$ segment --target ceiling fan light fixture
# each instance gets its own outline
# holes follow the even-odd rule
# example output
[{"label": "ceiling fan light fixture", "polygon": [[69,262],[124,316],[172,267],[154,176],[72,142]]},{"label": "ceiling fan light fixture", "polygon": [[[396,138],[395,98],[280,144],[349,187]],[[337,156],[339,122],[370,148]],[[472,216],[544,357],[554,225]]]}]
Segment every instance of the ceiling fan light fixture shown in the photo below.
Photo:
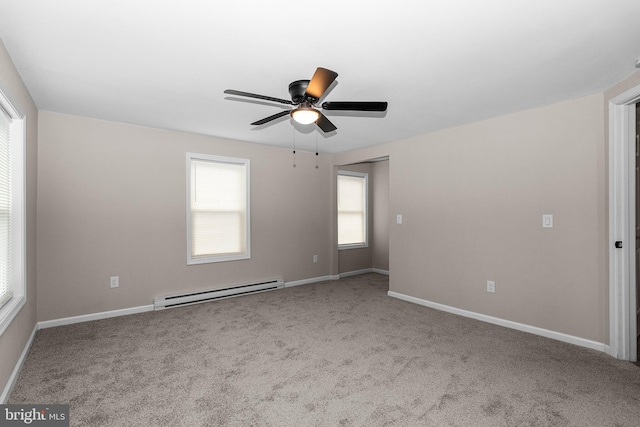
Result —
[{"label": "ceiling fan light fixture", "polygon": [[301,107],[296,109],[292,111],[291,115],[294,120],[299,123],[304,125],[313,123],[317,121],[321,114],[316,110],[312,108],[305,107]]}]

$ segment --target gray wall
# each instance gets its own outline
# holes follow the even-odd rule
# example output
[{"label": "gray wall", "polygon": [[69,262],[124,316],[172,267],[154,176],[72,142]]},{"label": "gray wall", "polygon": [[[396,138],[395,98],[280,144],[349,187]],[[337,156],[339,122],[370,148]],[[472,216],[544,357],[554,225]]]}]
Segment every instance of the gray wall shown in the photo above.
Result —
[{"label": "gray wall", "polygon": [[[606,243],[606,230],[605,157],[603,93],[361,150],[334,155],[333,164],[345,164],[388,155],[390,159],[389,185],[390,217],[403,213],[404,223],[398,226],[392,220],[389,232],[390,248],[390,290],[434,302],[601,342],[608,342],[608,300],[607,265],[601,249]],[[542,229],[542,214],[554,214],[555,229]],[[485,292],[487,279],[496,281],[496,294]]]},{"label": "gray wall", "polygon": [[22,108],[26,115],[27,130],[26,139],[26,260],[27,299],[25,304],[13,321],[0,337],[0,393],[2,392],[36,324],[36,208],[38,149],[38,111],[4,46],[0,40],[0,80],[5,88],[9,91],[8,95]]},{"label": "gray wall", "polygon": [[[329,190],[332,177],[328,156],[319,156],[319,169],[315,168],[315,154],[298,152],[296,169],[292,167],[290,150],[240,142],[127,125],[42,111],[40,121],[38,196],[38,272],[39,276],[38,317],[40,321],[151,304],[153,297],[181,292],[220,288],[249,281],[282,277],[288,282],[328,275],[330,260]],[[251,260],[186,266],[185,152],[194,152],[251,159]],[[120,288],[109,289],[109,276],[120,276]],[[319,255],[319,263],[313,263],[313,255]]]},{"label": "gray wall", "polygon": [[373,184],[372,211],[373,211],[372,230],[372,238],[373,242],[372,251],[372,267],[375,269],[389,271],[389,228],[390,224],[389,211],[389,161],[372,162],[371,173],[371,177]]}]

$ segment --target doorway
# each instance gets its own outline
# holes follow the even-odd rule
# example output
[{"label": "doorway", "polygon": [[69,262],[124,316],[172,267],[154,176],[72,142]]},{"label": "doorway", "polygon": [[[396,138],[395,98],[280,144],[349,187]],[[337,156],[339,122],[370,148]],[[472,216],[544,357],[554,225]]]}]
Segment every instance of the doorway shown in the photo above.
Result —
[{"label": "doorway", "polygon": [[635,306],[636,338],[636,352],[635,359],[632,354],[631,360],[637,360],[637,350],[640,345],[640,103],[636,103],[635,108],[635,238],[635,287],[636,291]]},{"label": "doorway", "polygon": [[366,231],[368,244],[360,248],[351,248],[343,250],[338,250],[338,272],[341,277],[345,277],[366,272],[374,272],[389,275],[389,157],[381,157],[337,167],[341,171],[366,174],[368,178]]},{"label": "doorway", "polygon": [[640,246],[636,241],[636,212],[640,206],[636,192],[637,183],[636,172],[636,151],[638,111],[637,105],[640,101],[640,84],[609,100],[609,239],[607,243],[609,256],[609,352],[613,357],[634,362],[637,360],[638,338],[638,286],[636,277],[638,276],[636,247]]}]

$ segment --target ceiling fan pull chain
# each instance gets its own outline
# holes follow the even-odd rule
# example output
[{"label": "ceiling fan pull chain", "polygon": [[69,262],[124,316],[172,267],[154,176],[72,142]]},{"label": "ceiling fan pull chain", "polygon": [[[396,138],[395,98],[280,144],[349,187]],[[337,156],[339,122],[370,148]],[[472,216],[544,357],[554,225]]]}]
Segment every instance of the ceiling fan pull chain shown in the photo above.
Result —
[{"label": "ceiling fan pull chain", "polygon": [[315,152],[316,158],[315,156],[316,162],[315,168],[317,169],[319,168],[318,163],[318,133],[319,132],[315,131],[315,142],[316,148]]},{"label": "ceiling fan pull chain", "polygon": [[296,128],[292,127],[292,131],[293,147],[293,166],[295,169],[296,165],[296,155],[295,136],[295,129]]}]

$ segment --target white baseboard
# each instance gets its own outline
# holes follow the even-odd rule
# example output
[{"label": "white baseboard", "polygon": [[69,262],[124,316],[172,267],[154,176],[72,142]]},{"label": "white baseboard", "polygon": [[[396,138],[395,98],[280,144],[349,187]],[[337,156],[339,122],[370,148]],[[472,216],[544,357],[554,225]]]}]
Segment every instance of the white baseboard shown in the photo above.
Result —
[{"label": "white baseboard", "polygon": [[312,278],[300,280],[295,281],[285,282],[284,287],[286,288],[290,287],[303,285],[315,283],[332,280],[336,280],[330,275],[325,275],[327,276],[323,276]]},{"label": "white baseboard", "polygon": [[153,305],[144,305],[146,306],[141,306],[102,312],[89,314],[57,319],[46,321],[38,322],[38,329],[42,329],[66,325],[115,317],[146,312],[155,310]]},{"label": "white baseboard", "polygon": [[371,273],[376,273],[385,275],[389,276],[389,271],[375,268],[366,268],[368,269],[364,269],[347,272],[341,273],[337,276],[338,280],[340,278],[344,278],[357,275]]},{"label": "white baseboard", "polygon": [[363,274],[374,272],[372,268],[369,268],[365,269],[358,270],[342,273],[339,274],[339,277],[342,278],[358,275]]},{"label": "white baseboard", "polygon": [[388,291],[388,296],[396,298],[438,310],[466,317],[529,333],[580,346],[608,353],[608,345],[578,337],[529,325],[511,321],[486,315],[465,310],[433,302],[391,291]]},{"label": "white baseboard", "polygon": [[13,389],[15,385],[25,360],[32,345],[35,338],[36,333],[38,329],[38,325],[36,324],[17,362],[0,397],[0,404],[6,404]]},{"label": "white baseboard", "polygon": [[337,280],[347,277],[374,272],[385,275],[389,276],[389,271],[385,270],[377,269],[373,268],[365,269],[342,273],[335,275],[329,275],[312,278],[293,281],[285,282],[284,286],[285,288],[315,283],[324,281]]}]

